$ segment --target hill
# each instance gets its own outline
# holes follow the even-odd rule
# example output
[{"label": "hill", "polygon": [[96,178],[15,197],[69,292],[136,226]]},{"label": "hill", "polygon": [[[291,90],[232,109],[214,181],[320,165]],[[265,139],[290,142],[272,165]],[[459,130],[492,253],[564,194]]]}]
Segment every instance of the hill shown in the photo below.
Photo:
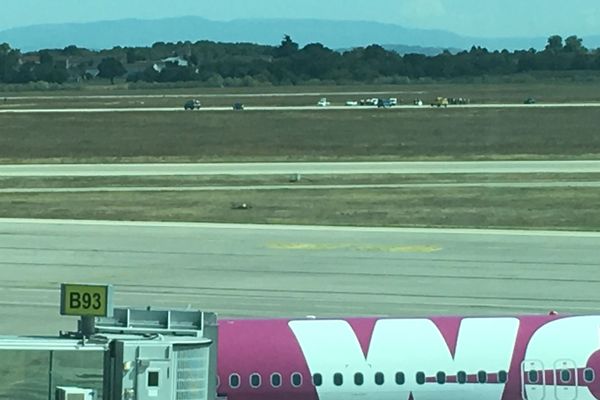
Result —
[{"label": "hill", "polygon": [[[128,19],[87,23],[52,24],[23,27],[0,31],[0,42],[8,42],[12,47],[27,51],[49,48],[62,48],[71,45],[93,49],[103,49],[118,46],[149,46],[156,42],[168,42],[208,40],[220,42],[248,42],[273,45],[278,43],[284,34],[290,34],[294,40],[302,45],[315,42],[320,42],[332,49],[350,48],[372,44],[390,44],[389,48],[395,46],[408,46],[416,49],[433,47],[439,50],[423,49],[425,55],[448,48],[455,49],[469,49],[472,45],[484,46],[491,50],[500,49],[513,49],[543,48],[547,38],[485,38],[465,37],[447,31],[437,30],[409,29],[398,25],[359,21],[260,19],[236,20],[227,22],[210,20],[199,17],[180,17],[155,20]],[[584,38],[587,47],[600,47],[600,36]]]}]

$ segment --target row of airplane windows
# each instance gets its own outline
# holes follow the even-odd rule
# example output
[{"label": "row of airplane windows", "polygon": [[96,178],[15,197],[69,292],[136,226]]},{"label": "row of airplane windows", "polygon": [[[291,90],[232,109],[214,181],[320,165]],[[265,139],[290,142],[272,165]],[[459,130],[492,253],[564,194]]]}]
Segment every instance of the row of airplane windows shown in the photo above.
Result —
[{"label": "row of airplane windows", "polygon": [[[483,383],[506,383],[508,380],[508,372],[503,370],[495,374],[489,374],[485,371],[479,371],[476,375],[474,382]],[[542,372],[532,370],[527,372],[527,376],[528,384],[538,384],[543,382]],[[573,378],[573,372],[568,369],[562,369],[557,375],[557,380],[563,383],[569,383]],[[290,375],[290,384],[297,388],[302,386],[303,382],[303,376],[300,372],[295,372]],[[262,376],[258,373],[254,373],[249,375],[249,383],[252,388],[259,388],[262,384]],[[270,375],[270,385],[274,388],[281,387],[283,380],[281,373],[274,373]],[[239,388],[241,384],[241,379],[240,375],[236,373],[232,373],[229,377],[229,387],[233,389]],[[594,369],[586,368],[583,374],[583,380],[587,383],[592,383],[595,379]],[[464,371],[459,371],[456,376],[452,381],[460,384],[464,384],[468,382],[468,374]],[[360,386],[365,383],[365,377],[363,373],[358,372],[353,375],[354,385]],[[312,385],[318,387],[323,385],[323,375],[319,373],[312,374]],[[406,380],[404,372],[395,372],[394,381],[396,385],[404,385]],[[373,382],[377,385],[383,385],[385,382],[385,375],[381,372],[376,372],[373,377]],[[333,373],[333,384],[341,387],[344,383],[344,375],[341,373]],[[440,371],[436,375],[436,383],[443,384],[450,382],[445,372]],[[426,383],[427,378],[425,372],[417,372],[415,376],[416,383],[421,385]]]}]

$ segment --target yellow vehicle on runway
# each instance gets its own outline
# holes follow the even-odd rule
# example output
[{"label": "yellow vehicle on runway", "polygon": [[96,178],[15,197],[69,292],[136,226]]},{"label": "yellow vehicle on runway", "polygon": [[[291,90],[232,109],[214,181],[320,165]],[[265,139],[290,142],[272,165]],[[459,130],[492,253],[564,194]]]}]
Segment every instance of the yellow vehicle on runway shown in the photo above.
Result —
[{"label": "yellow vehicle on runway", "polygon": [[443,97],[437,97],[431,105],[433,107],[437,106],[438,108],[443,106],[444,107],[448,107],[449,102],[447,98]]}]

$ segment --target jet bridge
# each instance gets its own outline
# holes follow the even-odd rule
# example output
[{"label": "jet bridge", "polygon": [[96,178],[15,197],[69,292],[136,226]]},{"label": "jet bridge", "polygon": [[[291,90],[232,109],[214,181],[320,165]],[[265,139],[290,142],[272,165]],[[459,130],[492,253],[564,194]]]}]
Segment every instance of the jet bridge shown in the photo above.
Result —
[{"label": "jet bridge", "polygon": [[111,309],[103,311],[104,317],[86,315],[79,322],[78,330],[71,332],[62,332],[56,337],[0,337],[0,400],[216,400],[217,317],[214,313],[192,310],[169,310],[122,308]]}]

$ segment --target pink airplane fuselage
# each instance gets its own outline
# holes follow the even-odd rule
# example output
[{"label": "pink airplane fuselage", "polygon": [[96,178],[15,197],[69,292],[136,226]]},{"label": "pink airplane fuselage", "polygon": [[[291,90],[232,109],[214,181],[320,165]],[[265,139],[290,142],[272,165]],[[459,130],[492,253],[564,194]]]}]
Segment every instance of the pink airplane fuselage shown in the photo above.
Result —
[{"label": "pink airplane fuselage", "polygon": [[320,319],[219,320],[218,394],[232,400],[272,400],[276,399],[329,400],[345,400],[351,398],[386,400],[567,400],[600,399],[600,315],[574,316],[547,315],[543,316],[492,317],[372,318]]}]

